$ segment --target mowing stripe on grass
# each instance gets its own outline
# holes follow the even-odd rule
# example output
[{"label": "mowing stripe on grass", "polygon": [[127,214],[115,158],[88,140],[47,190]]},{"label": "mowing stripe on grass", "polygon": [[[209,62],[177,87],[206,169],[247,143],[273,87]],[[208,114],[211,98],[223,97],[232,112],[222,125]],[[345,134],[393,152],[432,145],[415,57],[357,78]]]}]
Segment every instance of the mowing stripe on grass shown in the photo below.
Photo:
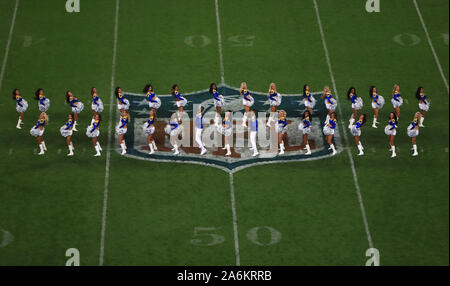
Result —
[{"label": "mowing stripe on grass", "polygon": [[221,30],[219,13],[219,9],[218,0],[215,0],[216,20],[217,28],[218,42],[219,58],[221,77],[221,83],[225,85],[224,74],[223,55],[222,49]]},{"label": "mowing stripe on grass", "polygon": [[[352,173],[361,211],[362,216],[369,245],[370,248],[373,248],[373,244],[370,232],[365,210],[362,196],[360,190],[358,179],[354,163],[350,148],[346,148],[347,152],[350,162]],[[318,24],[322,40],[323,46],[328,67],[334,90],[336,95],[336,98],[339,102],[339,98],[337,90],[334,76],[328,51],[324,33],[321,21],[320,16],[318,5],[316,0],[313,0],[315,8]],[[339,104],[338,109],[340,119],[341,127],[344,131],[344,139],[347,147],[349,146],[347,137],[346,126],[344,126],[342,119],[343,118],[341,109]]]},{"label": "mowing stripe on grass", "polygon": [[102,220],[101,235],[100,250],[99,265],[102,266],[104,258],[104,246],[106,226],[107,212],[108,190],[109,183],[110,155],[111,144],[112,126],[112,116],[114,108],[113,102],[114,100],[114,92],[115,74],[118,34],[119,12],[119,4],[120,0],[116,0],[115,18],[114,31],[114,39],[112,61],[112,66],[110,98],[109,118],[108,127],[108,135],[107,152],[105,170],[104,196],[103,205]]},{"label": "mowing stripe on grass", "polygon": [[437,66],[439,70],[447,90],[447,93],[449,93],[449,86],[447,80],[445,76],[439,59],[436,53],[426,26],[419,7],[416,0],[413,0],[416,10],[423,28],[433,55]]},{"label": "mowing stripe on grass", "polygon": [[7,42],[4,56],[2,66],[0,72],[0,90],[1,92],[2,83],[5,71],[11,42],[12,36],[14,29],[17,11],[18,10],[19,0],[16,0],[16,2],[14,10],[10,28],[9,34]]}]

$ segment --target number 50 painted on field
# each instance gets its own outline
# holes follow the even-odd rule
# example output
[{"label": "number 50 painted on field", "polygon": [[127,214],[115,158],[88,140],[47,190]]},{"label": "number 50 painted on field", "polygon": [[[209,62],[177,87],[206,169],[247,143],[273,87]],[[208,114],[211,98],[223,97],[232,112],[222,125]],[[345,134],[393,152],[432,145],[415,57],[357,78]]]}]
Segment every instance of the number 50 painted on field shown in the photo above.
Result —
[{"label": "number 50 painted on field", "polygon": [[[278,243],[281,239],[282,235],[279,231],[271,227],[267,226],[260,226],[250,229],[247,233],[247,239],[253,243],[257,245],[263,246],[267,246],[272,245]],[[218,227],[195,227],[194,230],[193,237],[190,242],[195,245],[202,246],[212,246],[225,242],[225,236],[216,233],[222,228]],[[260,230],[265,229],[270,232],[270,240],[267,242],[261,242],[258,235]]]}]

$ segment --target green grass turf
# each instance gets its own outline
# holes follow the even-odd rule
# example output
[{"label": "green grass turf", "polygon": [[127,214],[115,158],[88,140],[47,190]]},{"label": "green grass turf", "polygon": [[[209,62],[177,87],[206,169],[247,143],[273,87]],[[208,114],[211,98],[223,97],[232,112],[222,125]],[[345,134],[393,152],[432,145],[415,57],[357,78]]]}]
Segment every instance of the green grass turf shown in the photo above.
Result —
[{"label": "green grass turf", "polygon": [[[98,265],[102,216],[106,151],[101,158],[93,158],[94,151],[84,131],[90,120],[89,87],[96,85],[105,103],[109,103],[115,7],[111,1],[82,1],[81,13],[68,15],[60,1],[31,2],[21,0],[1,93],[4,98],[2,109],[0,184],[0,228],[14,234],[14,241],[0,250],[0,265],[64,265],[66,248],[75,247],[80,250],[82,265]],[[357,157],[352,137],[349,138],[374,245],[380,250],[382,265],[448,265],[448,148],[448,95],[427,42],[412,1],[382,2],[382,13],[366,14],[363,4],[352,1],[318,0],[319,7],[343,113],[345,126],[350,115],[350,105],[345,99],[346,90],[351,84],[356,86],[365,103],[364,112],[372,116],[367,93],[369,84],[375,84],[388,101],[380,114],[380,127],[375,130],[366,125],[361,139],[366,149],[365,157]],[[104,265],[235,265],[234,236],[228,173],[213,168],[141,161],[124,158],[112,150],[111,155]],[[241,265],[364,265],[368,244],[348,157],[343,151],[336,157],[315,161],[253,167],[234,173],[234,184]],[[145,83],[152,82],[158,94],[169,92],[170,84],[179,83],[182,92],[204,89],[213,81],[221,82],[214,1],[120,1],[120,12],[116,75],[116,84],[131,92],[139,92]],[[281,93],[298,93],[304,83],[309,83],[315,92],[331,82],[312,1],[228,1],[219,1],[225,73],[225,82],[236,87],[244,79],[252,90],[265,91],[271,81],[276,82]],[[448,1],[418,1],[445,74],[448,79],[448,46],[442,39],[441,33],[448,34]],[[424,86],[432,101],[432,107],[417,142],[424,150],[417,159],[410,156],[410,144],[405,129],[418,107],[413,93],[418,85]],[[386,137],[383,132],[386,116],[391,107],[389,94],[395,82],[399,83],[408,102],[404,104],[396,144],[400,149],[398,158],[391,160]],[[50,152],[42,158],[33,153],[38,146],[28,132],[37,119],[38,111],[32,95],[36,87],[43,87],[51,100],[50,121],[44,136]],[[76,156],[67,159],[65,142],[58,132],[70,108],[64,102],[64,92],[70,88],[87,107],[82,113],[78,133],[73,136]],[[18,86],[30,104],[22,131],[15,130],[17,115],[9,93]],[[0,5],[0,58],[4,52],[14,3],[3,1]],[[192,245],[195,227],[216,228],[208,231],[224,238],[223,242],[213,246]],[[271,245],[257,245],[248,238],[249,230],[259,227],[258,242],[267,244],[271,237],[265,226],[281,232],[281,241]],[[400,46],[391,39],[401,33],[415,34],[422,39],[418,46]],[[194,48],[185,44],[185,37],[204,34],[211,42],[202,48],[199,37],[194,40]],[[108,106],[106,106],[100,140],[106,150]],[[24,48],[26,36],[44,40]],[[253,43],[236,42],[236,35],[239,42],[249,36]],[[199,239],[207,243],[211,237],[204,235]],[[38,15],[40,22],[29,21]]]}]

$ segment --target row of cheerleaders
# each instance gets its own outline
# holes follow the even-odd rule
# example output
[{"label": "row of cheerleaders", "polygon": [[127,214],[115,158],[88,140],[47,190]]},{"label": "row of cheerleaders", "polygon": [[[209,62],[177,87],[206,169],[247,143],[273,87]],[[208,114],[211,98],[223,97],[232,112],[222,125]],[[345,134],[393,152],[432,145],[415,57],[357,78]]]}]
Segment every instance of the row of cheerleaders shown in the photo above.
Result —
[{"label": "row of cheerleaders", "polygon": [[[271,112],[266,124],[269,127],[275,127],[278,135],[279,154],[283,154],[285,149],[283,137],[287,130],[288,121],[286,111],[276,109],[281,104],[282,96],[277,90],[275,83],[271,83],[268,92]],[[233,121],[231,117],[231,111],[226,110],[222,119],[222,109],[226,104],[226,100],[218,91],[216,84],[211,83],[209,90],[217,112],[214,121],[217,131],[225,136],[223,149],[227,151],[225,156],[231,156],[229,136],[233,134]],[[348,127],[355,140],[356,145],[359,151],[358,155],[364,155],[364,148],[360,140],[362,129],[366,122],[366,114],[357,114],[363,108],[363,98],[359,97],[354,87],[350,87],[347,93],[347,97],[352,106],[352,114],[350,118]],[[259,155],[256,140],[258,128],[255,112],[252,108],[254,100],[244,81],[240,87],[243,107],[245,111],[242,120],[242,126],[249,129],[249,138],[254,157]],[[72,134],[77,131],[77,123],[84,106],[71,91],[66,91],[66,101],[70,106],[72,111],[68,116],[67,122],[60,128],[61,135],[65,137],[69,151],[68,156],[74,156],[74,146],[71,139]],[[47,150],[44,137],[45,126],[50,122],[47,113],[50,107],[50,99],[46,97],[43,89],[38,89],[35,94],[38,107],[41,112],[37,124],[31,128],[30,134],[36,138],[40,149],[39,155],[43,155]],[[415,113],[412,120],[407,128],[407,135],[411,138],[413,151],[412,156],[418,156],[416,139],[419,134],[419,127],[424,127],[423,123],[430,106],[429,100],[425,94],[423,87],[418,87],[415,95],[418,101],[419,111]],[[174,84],[171,89],[171,93],[179,110],[171,118],[163,130],[171,137],[172,150],[174,155],[179,155],[179,147],[174,139],[181,133],[182,127],[181,117],[187,101],[179,91],[178,85]],[[150,109],[149,116],[143,126],[143,132],[147,139],[148,146],[151,154],[158,150],[153,137],[155,126],[157,110],[161,105],[161,101],[155,93],[152,85],[148,84],[142,89],[146,95]],[[395,84],[393,88],[391,102],[393,106],[393,111],[389,113],[384,131],[388,137],[392,159],[396,156],[395,138],[400,116],[400,110],[403,103],[399,85]],[[92,101],[91,106],[93,116],[91,122],[86,131],[86,135],[91,138],[96,152],[95,156],[101,156],[102,148],[98,140],[100,134],[101,114],[104,109],[104,105],[98,94],[97,90],[94,86],[91,90]],[[338,120],[335,111],[338,103],[331,92],[329,87],[325,86],[322,96],[328,111],[324,124],[323,131],[332,154],[336,154],[336,149],[332,141]],[[311,131],[311,123],[316,100],[310,92],[310,85],[304,85],[303,92],[305,110],[298,128],[302,135],[303,144],[306,156],[311,154],[311,149],[308,143],[308,136]],[[124,138],[130,118],[128,111],[130,103],[124,95],[120,87],[116,87],[117,108],[121,114],[119,123],[115,129],[123,156],[128,151]],[[384,97],[378,94],[376,86],[371,86],[369,90],[369,96],[372,108],[374,112],[372,127],[377,128],[379,113],[385,103]],[[203,155],[207,153],[202,137],[204,108],[200,107],[195,117],[195,139]],[[16,104],[16,109],[20,115],[16,127],[20,130],[28,105],[27,101],[21,96],[19,89],[14,89],[12,94]],[[279,118],[274,119],[277,113]]]}]

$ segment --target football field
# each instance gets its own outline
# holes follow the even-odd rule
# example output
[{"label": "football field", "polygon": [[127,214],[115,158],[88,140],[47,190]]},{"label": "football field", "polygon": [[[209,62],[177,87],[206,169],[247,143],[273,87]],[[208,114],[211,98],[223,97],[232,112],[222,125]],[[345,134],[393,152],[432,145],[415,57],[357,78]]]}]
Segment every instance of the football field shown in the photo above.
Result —
[{"label": "football field", "polygon": [[[2,126],[0,135],[0,265],[66,265],[66,249],[79,249],[80,265],[366,265],[368,248],[379,250],[380,265],[449,265],[449,259],[449,13],[449,2],[445,0],[381,0],[380,12],[367,13],[363,0],[151,0],[80,0],[80,13],[67,13],[64,0],[0,0],[0,105]],[[182,94],[205,90],[211,82],[237,88],[244,80],[251,91],[266,93],[270,83],[275,82],[281,94],[301,95],[304,84],[309,84],[312,92],[319,92],[328,84],[338,101],[339,136],[336,140],[339,154],[310,160],[261,164],[229,172],[206,165],[151,160],[152,156],[121,156],[114,129],[119,119],[113,91],[118,85],[128,94],[140,94],[145,84],[152,83],[157,95],[168,95],[172,84],[177,83]],[[364,103],[363,112],[369,116],[361,137],[366,155],[358,156],[353,137],[347,127],[352,107],[345,94],[350,86],[355,86]],[[76,156],[66,157],[67,146],[59,131],[71,109],[65,101],[65,92],[70,89],[86,106],[80,115],[78,131],[72,137]],[[95,151],[85,131],[91,120],[90,89],[95,85],[105,105],[99,140],[104,150],[101,157],[94,157]],[[423,86],[432,104],[417,139],[419,156],[413,157],[406,128],[419,108],[415,93],[418,86]],[[43,156],[38,156],[38,145],[29,132],[40,116],[33,92],[42,87],[51,101],[44,137],[49,151]],[[396,138],[397,157],[392,159],[384,129],[392,110],[391,93],[395,82],[401,86],[404,102]],[[378,130],[370,127],[373,114],[368,93],[370,85],[375,85],[387,102],[380,113]],[[10,92],[17,87],[29,104],[21,131],[15,128],[18,116]],[[301,107],[288,116],[299,118],[305,109]],[[171,97],[161,97],[163,104]]]}]

